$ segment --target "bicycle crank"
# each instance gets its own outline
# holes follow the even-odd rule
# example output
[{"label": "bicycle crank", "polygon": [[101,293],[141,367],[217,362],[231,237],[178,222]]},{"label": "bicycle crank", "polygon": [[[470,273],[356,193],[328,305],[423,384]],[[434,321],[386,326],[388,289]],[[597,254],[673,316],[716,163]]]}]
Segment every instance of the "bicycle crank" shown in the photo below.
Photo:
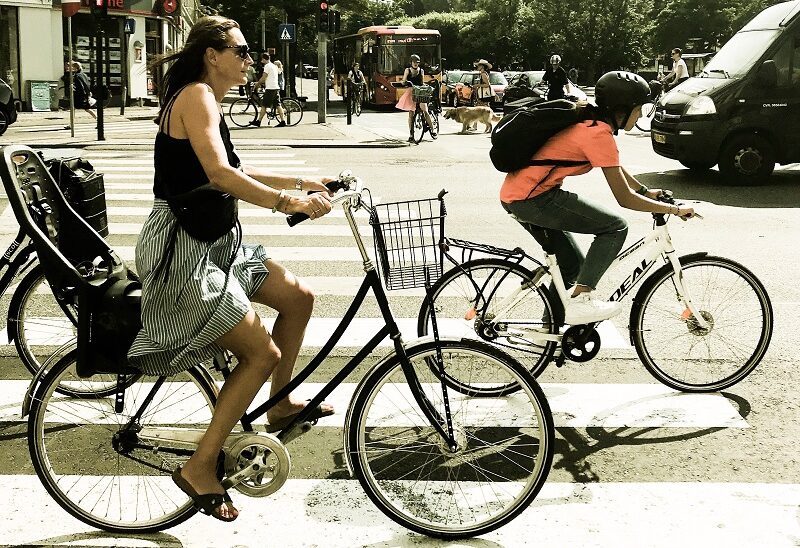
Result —
[{"label": "bicycle crank", "polygon": [[225,467],[226,478],[222,483],[226,489],[232,486],[243,494],[254,497],[264,497],[274,493],[280,489],[286,481],[290,472],[291,466],[290,456],[285,446],[274,436],[270,434],[263,433],[259,434],[245,434],[238,436],[230,448],[226,448]]},{"label": "bicycle crank", "polygon": [[564,333],[561,342],[563,355],[568,359],[575,362],[585,362],[594,358],[599,352],[601,345],[601,340],[599,334],[594,327],[587,325],[577,325],[569,327]]}]

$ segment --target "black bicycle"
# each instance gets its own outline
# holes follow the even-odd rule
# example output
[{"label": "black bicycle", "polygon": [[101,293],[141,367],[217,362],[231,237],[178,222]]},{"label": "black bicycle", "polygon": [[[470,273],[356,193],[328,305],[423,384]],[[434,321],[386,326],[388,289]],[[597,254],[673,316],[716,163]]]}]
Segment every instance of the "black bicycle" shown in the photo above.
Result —
[{"label": "black bicycle", "polygon": [[[236,99],[230,106],[228,112],[229,117],[234,124],[239,127],[248,127],[252,121],[256,120],[262,104],[263,94],[256,89],[254,83],[248,83],[244,88],[245,96]],[[295,99],[279,97],[279,103],[283,110],[285,122],[287,126],[295,126],[301,121],[303,114],[302,104]],[[273,120],[278,120],[278,114],[276,110],[268,108],[266,112],[266,116],[269,126]]]},{"label": "black bicycle", "polygon": [[[290,473],[290,456],[284,444],[310,428],[309,414],[388,336],[395,350],[377,363],[358,384],[344,419],[344,451],[348,466],[374,503],[390,518],[416,532],[442,538],[463,538],[486,533],[510,521],[528,506],[546,481],[555,448],[553,420],[542,390],[523,366],[494,347],[478,341],[431,338],[404,343],[378,273],[356,224],[355,213],[368,211],[382,273],[388,289],[419,287],[441,272],[441,257],[437,244],[446,216],[439,199],[372,205],[359,180],[343,172],[336,184],[343,192],[332,200],[342,205],[364,265],[365,279],[341,322],[320,352],[283,390],[242,417],[241,428],[230,435],[220,456],[219,475],[222,484],[250,496],[266,496],[280,489]],[[71,515],[97,528],[115,532],[135,533],[160,531],[189,519],[196,511],[190,499],[172,482],[169,474],[192,454],[213,414],[218,388],[208,369],[201,363],[176,376],[149,376],[132,369],[124,357],[141,296],[118,264],[103,285],[91,285],[33,220],[29,211],[44,204],[26,191],[31,186],[48,185],[37,157],[26,146],[5,147],[0,172],[16,216],[31,238],[50,278],[78,285],[79,341],[107,349],[98,354],[86,353],[87,345],[65,356],[31,384],[24,404],[29,423],[28,442],[34,469],[50,495]],[[268,409],[303,383],[325,361],[372,289],[385,324],[277,436],[255,431]],[[57,387],[80,370],[87,386],[111,382],[117,387],[108,397],[71,398],[55,395]],[[485,386],[513,384],[519,388],[512,397],[492,399],[472,389],[463,390],[445,381],[454,377]],[[114,253],[88,231],[79,229],[73,237],[85,242],[75,253]],[[71,218],[56,190],[49,186],[45,195],[58,215],[55,233]],[[219,354],[212,364],[226,378],[232,367],[227,355]],[[116,306],[116,323],[89,324],[93,315],[108,314]],[[86,338],[87,330],[105,327],[111,343]],[[95,367],[88,372],[81,356]],[[303,220],[294,215],[289,224]]]}]

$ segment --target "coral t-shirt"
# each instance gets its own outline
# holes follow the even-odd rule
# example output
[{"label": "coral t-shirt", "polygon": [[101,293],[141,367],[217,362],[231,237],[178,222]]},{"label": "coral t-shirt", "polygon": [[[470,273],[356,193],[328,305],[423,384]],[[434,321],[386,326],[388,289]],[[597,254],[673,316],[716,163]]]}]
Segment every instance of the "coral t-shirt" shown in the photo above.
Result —
[{"label": "coral t-shirt", "polygon": [[619,154],[611,126],[605,122],[588,120],[566,128],[552,137],[531,157],[535,160],[557,160],[586,161],[585,165],[569,166],[530,166],[507,174],[500,191],[500,200],[506,203],[533,198],[563,183],[564,177],[588,173],[593,167],[614,167],[620,165]]}]

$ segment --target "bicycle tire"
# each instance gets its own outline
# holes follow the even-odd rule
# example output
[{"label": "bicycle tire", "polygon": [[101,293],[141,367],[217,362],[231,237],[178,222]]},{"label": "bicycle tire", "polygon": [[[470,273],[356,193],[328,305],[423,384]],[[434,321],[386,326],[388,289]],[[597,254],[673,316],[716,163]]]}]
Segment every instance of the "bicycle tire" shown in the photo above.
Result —
[{"label": "bicycle tire", "polygon": [[[408,386],[400,357],[395,355],[370,371],[356,390],[346,424],[347,456],[353,471],[370,499],[390,519],[415,532],[442,539],[459,539],[484,534],[507,523],[526,509],[545,483],[552,463],[555,438],[552,415],[544,394],[535,380],[520,364],[490,345],[476,341],[443,340],[440,345],[446,367],[467,365],[476,377],[493,379],[498,375],[508,376],[502,383],[520,385],[520,392],[508,398],[499,398],[486,405],[486,399],[479,396],[449,393],[449,406],[459,447],[456,451],[449,450],[417,406]],[[429,341],[407,349],[408,359],[420,382],[425,396],[443,416],[444,412],[441,384],[431,372],[428,363],[436,357],[436,342]]]},{"label": "bicycle tire", "polygon": [[737,262],[725,258],[705,255],[680,257],[682,281],[701,314],[711,325],[710,330],[703,330],[676,296],[677,289],[673,281],[674,273],[670,264],[665,265],[648,278],[635,296],[630,318],[632,342],[644,366],[659,381],[674,389],[687,392],[707,392],[723,390],[742,380],[759,364],[768,348],[773,328],[773,313],[770,300],[763,285],[752,272]]},{"label": "bicycle tire", "polygon": [[[114,413],[114,398],[74,399],[53,396],[55,390],[74,369],[77,352],[72,352],[60,360],[44,378],[33,399],[28,422],[28,446],[35,471],[47,491],[59,505],[72,516],[93,527],[114,533],[144,533],[161,531],[181,523],[196,513],[193,503],[171,480],[172,465],[187,460],[182,456],[174,456],[149,449],[132,448],[128,452],[114,449],[126,443],[133,432],[120,429],[130,419],[136,403],[145,397],[156,378],[142,375],[135,384],[125,389],[125,408],[121,414]],[[197,366],[171,378],[163,384],[141,419],[144,424],[208,424],[216,401],[216,388],[205,370]]]},{"label": "bicycle tire", "polygon": [[414,115],[412,126],[412,137],[415,143],[419,144],[422,140],[427,127],[427,124],[424,118],[424,115],[421,109],[418,109]]},{"label": "bicycle tire", "polygon": [[284,111],[285,122],[287,126],[295,126],[300,122],[303,116],[303,109],[301,103],[295,99],[287,98],[282,100],[282,104]]},{"label": "bicycle tire", "polygon": [[[522,337],[512,340],[493,329],[484,320],[494,318],[498,303],[494,297],[508,295],[520,285],[533,279],[534,273],[519,264],[496,258],[486,258],[466,262],[444,273],[431,287],[431,294],[436,312],[439,330],[442,334],[470,338],[494,344],[520,362],[535,378],[541,374],[553,358],[558,344],[554,341],[547,341],[542,345]],[[521,324],[532,317],[539,320],[539,325],[534,324],[542,333],[555,334],[559,332],[559,312],[547,288],[539,284],[528,290],[528,295],[517,304],[512,311]],[[419,312],[417,329],[419,337],[431,335],[429,300],[424,298]],[[500,386],[489,390],[484,387],[476,388],[490,396],[506,395],[516,390],[514,386]],[[457,390],[477,389],[457,378],[446,378],[447,383]],[[474,307],[479,289],[486,299],[482,307]],[[557,318],[555,322],[542,322],[543,317]],[[479,280],[478,285],[472,283],[470,279]]]},{"label": "bicycle tire", "polygon": [[248,127],[251,121],[255,120],[258,114],[258,110],[251,100],[244,98],[238,98],[229,106],[229,117],[234,124],[239,127]]},{"label": "bicycle tire", "polygon": [[431,111],[430,114],[432,123],[432,127],[430,130],[431,139],[435,140],[438,138],[439,128],[439,124],[438,115],[436,111]]},{"label": "bicycle tire", "polygon": [[353,111],[358,118],[362,112],[362,94],[358,91],[353,99]]},{"label": "bicycle tire", "polygon": [[656,108],[656,102],[649,102],[642,105],[641,115],[634,125],[640,130],[645,132],[650,131]]}]

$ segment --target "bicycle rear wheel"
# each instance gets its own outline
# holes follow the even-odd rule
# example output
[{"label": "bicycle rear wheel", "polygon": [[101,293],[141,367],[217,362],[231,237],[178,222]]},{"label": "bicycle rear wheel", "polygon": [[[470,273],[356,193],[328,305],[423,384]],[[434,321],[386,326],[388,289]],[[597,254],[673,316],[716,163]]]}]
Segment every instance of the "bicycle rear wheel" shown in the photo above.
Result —
[{"label": "bicycle rear wheel", "polygon": [[[449,408],[459,448],[451,450],[418,407],[412,395],[400,358],[396,355],[371,371],[356,390],[346,426],[347,457],[356,476],[372,501],[392,520],[419,533],[445,539],[465,538],[482,534],[498,528],[520,514],[536,496],[548,476],[554,449],[554,432],[552,416],[541,388],[523,367],[495,348],[477,341],[441,341],[444,368],[458,369],[478,382],[516,384],[521,389],[512,396],[493,399],[448,390]],[[445,412],[442,384],[431,371],[430,362],[436,358],[436,343],[431,341],[408,349],[408,359],[427,399],[443,417]]]},{"label": "bicycle rear wheel", "polygon": [[282,100],[286,125],[289,126],[295,126],[301,121],[303,114],[302,106],[299,101],[289,98],[287,98]]},{"label": "bicycle rear wheel", "polygon": [[[431,288],[431,292],[439,330],[442,334],[480,340],[494,344],[513,356],[534,376],[540,375],[553,357],[558,343],[541,339],[542,335],[558,333],[558,325],[548,318],[558,318],[548,290],[539,284],[531,285],[534,274],[518,264],[501,259],[489,258],[465,262],[442,275]],[[430,305],[427,297],[423,302],[418,315],[418,336],[424,336],[432,334]],[[517,390],[515,385],[499,386],[490,387],[482,386],[474,388],[488,395],[503,395]],[[473,388],[469,380],[448,376],[447,381],[457,390]],[[517,292],[520,288],[524,288],[514,303],[503,303],[509,296]],[[509,309],[501,314],[502,307]]]},{"label": "bicycle rear wheel", "polygon": [[675,389],[690,392],[706,392],[722,390],[744,379],[761,361],[769,345],[773,327],[773,312],[769,298],[761,282],[744,266],[725,258],[711,256],[681,258],[683,283],[700,314],[709,324],[708,328],[701,327],[679,297],[671,265],[665,265],[647,279],[635,297],[630,319],[634,347],[646,368],[659,381]]},{"label": "bicycle rear wheel", "polygon": [[234,101],[229,108],[229,117],[234,124],[239,127],[247,127],[251,121],[255,120],[258,114],[256,106],[246,98],[239,98]]},{"label": "bicycle rear wheel", "polygon": [[[28,444],[34,468],[47,491],[64,510],[85,523],[107,531],[128,533],[160,531],[183,522],[196,512],[191,501],[170,479],[172,470],[187,459],[189,455],[177,455],[166,450],[156,451],[151,448],[136,448],[136,429],[125,428],[153,387],[156,377],[142,375],[124,391],[124,410],[120,413],[115,412],[114,396],[76,399],[57,395],[56,390],[65,380],[74,376],[76,353],[72,352],[59,361],[45,377],[33,400],[28,425]],[[199,366],[168,379],[155,394],[136,423],[143,426],[176,426],[206,428],[210,420],[216,400],[216,389],[209,377]],[[99,375],[83,381],[109,383],[115,376]]]}]

